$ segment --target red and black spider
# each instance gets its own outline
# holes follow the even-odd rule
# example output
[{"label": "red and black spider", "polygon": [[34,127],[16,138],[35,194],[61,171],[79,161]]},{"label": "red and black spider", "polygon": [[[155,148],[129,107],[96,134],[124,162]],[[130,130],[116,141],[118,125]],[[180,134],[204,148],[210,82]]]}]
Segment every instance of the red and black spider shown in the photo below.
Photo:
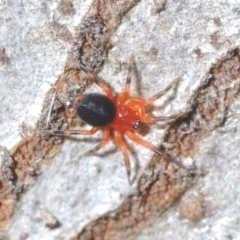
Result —
[{"label": "red and black spider", "polygon": [[93,93],[77,96],[74,101],[73,106],[76,110],[79,117],[85,122],[93,127],[89,130],[61,130],[51,131],[47,132],[52,135],[70,135],[75,134],[92,135],[101,129],[103,132],[103,140],[89,152],[95,152],[106,144],[112,136],[123,155],[127,171],[128,179],[130,178],[130,165],[128,151],[123,136],[125,135],[134,142],[135,142],[151,150],[160,156],[164,153],[153,145],[136,134],[142,131],[146,124],[151,124],[160,121],[167,121],[175,119],[183,115],[182,113],[166,117],[162,116],[156,117],[147,115],[146,110],[146,106],[150,105],[158,98],[162,96],[174,85],[179,81],[176,79],[168,86],[163,90],[151,97],[147,99],[139,97],[134,97],[130,96],[130,85],[132,72],[133,58],[131,57],[128,69],[127,78],[124,91],[118,94],[114,94],[112,90],[98,78],[95,74],[90,72],[82,65],[81,68],[87,75],[89,80],[90,80],[97,84],[105,93],[105,95],[97,93]]}]

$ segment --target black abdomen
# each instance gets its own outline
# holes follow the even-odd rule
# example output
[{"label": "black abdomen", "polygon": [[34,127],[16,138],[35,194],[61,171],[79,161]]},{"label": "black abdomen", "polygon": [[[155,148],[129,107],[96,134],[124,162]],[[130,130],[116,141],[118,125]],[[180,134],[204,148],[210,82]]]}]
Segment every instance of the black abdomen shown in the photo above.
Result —
[{"label": "black abdomen", "polygon": [[94,93],[90,93],[92,94],[87,94],[83,96],[83,98],[75,103],[77,107],[77,112],[80,118],[87,123],[93,126],[101,127],[110,124],[113,120],[115,116],[116,112],[116,109],[114,103],[107,96],[100,94]]}]

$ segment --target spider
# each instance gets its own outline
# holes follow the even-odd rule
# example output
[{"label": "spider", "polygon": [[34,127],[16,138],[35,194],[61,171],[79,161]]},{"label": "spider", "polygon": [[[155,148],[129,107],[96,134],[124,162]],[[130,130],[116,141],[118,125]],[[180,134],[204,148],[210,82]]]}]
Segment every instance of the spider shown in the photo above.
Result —
[{"label": "spider", "polygon": [[[138,134],[144,130],[147,124],[152,124],[161,121],[170,121],[182,116],[182,113],[169,116],[151,116],[147,115],[146,106],[150,105],[157,99],[165,94],[173,86],[178,83],[178,79],[175,80],[163,90],[151,97],[146,99],[141,97],[134,97],[130,95],[130,87],[133,64],[133,57],[131,56],[128,68],[128,72],[124,91],[120,93],[116,94],[93,73],[89,71],[82,65],[81,65],[80,69],[87,74],[88,79],[97,84],[105,93],[105,95],[97,93],[92,93],[76,96],[73,107],[77,112],[78,116],[86,123],[93,127],[89,130],[50,130],[47,132],[51,135],[63,135],[67,136],[75,134],[90,135],[94,134],[99,130],[103,130],[103,138],[101,142],[91,150],[86,153],[91,153],[95,152],[107,144],[110,138],[112,137],[123,155],[127,172],[128,180],[130,179],[130,164],[127,146],[123,137],[125,135],[131,140],[151,150],[160,156],[165,154],[149,142],[140,137]],[[167,160],[172,161],[171,157],[167,155]]]}]

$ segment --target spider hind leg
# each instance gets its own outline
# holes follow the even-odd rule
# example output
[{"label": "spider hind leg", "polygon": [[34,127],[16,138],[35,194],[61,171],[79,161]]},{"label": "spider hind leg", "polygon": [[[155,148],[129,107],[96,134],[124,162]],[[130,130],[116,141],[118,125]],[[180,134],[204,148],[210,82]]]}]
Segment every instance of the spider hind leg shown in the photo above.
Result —
[{"label": "spider hind leg", "polygon": [[131,169],[129,157],[126,144],[125,144],[121,134],[119,131],[114,131],[114,139],[118,147],[121,151],[124,157],[125,165],[126,166],[128,181],[130,185],[131,182],[130,178],[131,174]]},{"label": "spider hind leg", "polygon": [[103,130],[103,138],[101,142],[92,149],[91,149],[84,153],[84,156],[94,153],[101,148],[106,145],[106,144],[109,140],[110,136],[110,130],[107,128]]},{"label": "spider hind leg", "polygon": [[43,131],[43,134],[51,135],[62,136],[79,135],[77,134],[84,135],[92,135],[98,131],[99,129],[98,127],[94,127],[89,130],[47,130]]},{"label": "spider hind leg", "polygon": [[111,89],[104,83],[93,73],[88,70],[82,65],[81,65],[80,69],[86,73],[88,77],[88,79],[95,83],[106,93],[107,97],[110,97],[108,98],[113,99],[113,95],[114,95]]}]

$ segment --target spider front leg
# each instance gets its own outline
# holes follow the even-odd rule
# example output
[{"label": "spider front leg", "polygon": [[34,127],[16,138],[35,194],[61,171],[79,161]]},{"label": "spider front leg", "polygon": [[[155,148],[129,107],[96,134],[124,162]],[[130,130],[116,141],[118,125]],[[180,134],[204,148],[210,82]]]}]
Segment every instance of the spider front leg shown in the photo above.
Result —
[{"label": "spider front leg", "polygon": [[129,97],[130,89],[131,79],[132,75],[133,63],[133,56],[131,55],[128,67],[127,79],[126,80],[125,87],[124,91],[118,94],[118,99],[121,100],[127,99]]},{"label": "spider front leg", "polygon": [[[168,116],[161,116],[157,117],[151,116],[146,116],[146,113],[144,103],[145,100],[144,99],[140,99],[140,100],[136,98],[137,105],[137,109],[139,116],[140,122],[146,123],[149,124],[155,123],[159,121],[163,121],[167,122],[172,121],[181,117],[187,114],[186,112],[181,112],[177,114],[175,114]],[[133,101],[135,101],[134,97],[132,100]]]},{"label": "spider front leg", "polygon": [[[179,112],[181,113],[171,115],[169,116],[149,117],[151,118],[143,116],[143,120],[145,118],[147,122],[145,123],[154,123],[159,121],[163,121],[168,122],[179,118],[187,114],[186,112]],[[156,94],[152,97],[146,100],[145,105],[151,104],[152,103],[160,97],[164,95],[175,85],[179,82],[179,78],[176,78],[174,81],[163,90]]]},{"label": "spider front leg", "polygon": [[167,122],[177,119],[186,115],[188,113],[186,112],[179,112],[181,113],[171,115],[169,116],[165,116],[153,117],[154,121],[155,122],[159,121],[163,121]]},{"label": "spider front leg", "polygon": [[181,113],[171,115],[169,116],[164,116],[152,117],[148,117],[144,115],[141,117],[141,121],[145,123],[149,123],[149,124],[158,122],[159,121],[168,122],[173,121],[177,119],[186,115],[188,113],[184,112],[179,112]]},{"label": "spider front leg", "polygon": [[164,95],[175,85],[179,82],[179,78],[177,78],[163,90],[146,100],[145,101],[144,105],[147,105],[152,103],[159,98]]},{"label": "spider front leg", "polygon": [[125,93],[128,97],[130,90],[130,86],[132,74],[133,62],[133,57],[131,54],[129,63],[128,67],[128,71],[125,87],[125,89],[123,93]]}]

